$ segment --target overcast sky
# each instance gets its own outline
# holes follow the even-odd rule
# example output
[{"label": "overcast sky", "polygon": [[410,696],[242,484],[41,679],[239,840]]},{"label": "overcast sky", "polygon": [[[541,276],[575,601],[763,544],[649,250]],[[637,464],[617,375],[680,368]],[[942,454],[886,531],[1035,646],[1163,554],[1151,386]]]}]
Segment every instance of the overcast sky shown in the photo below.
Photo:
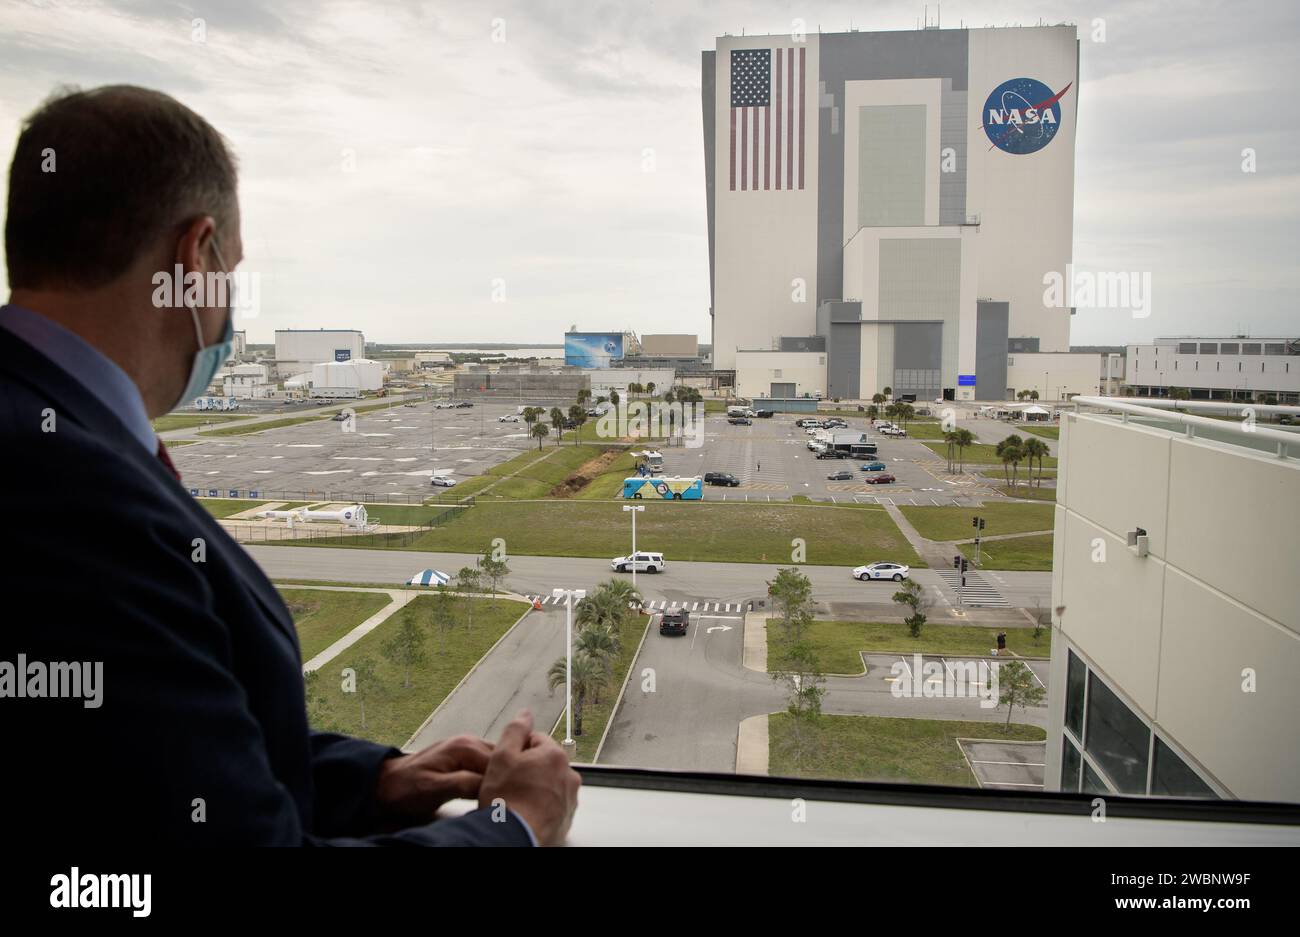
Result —
[{"label": "overcast sky", "polygon": [[[371,341],[559,341],[565,329],[710,333],[699,57],[723,32],[788,33],[795,16],[824,31],[915,29],[921,3],[784,3],[755,0],[373,2],[23,2],[0,0],[0,135],[6,168],[21,119],[59,84],[136,83],[169,92],[202,114],[231,139],[240,161],[246,268],[262,275],[262,316],[242,322],[252,341],[269,341],[275,327],[356,327]],[[1300,334],[1296,271],[1300,242],[1300,137],[1294,91],[1300,4],[1211,2],[1033,3],[944,3],[944,27],[1071,22],[1079,26],[1082,56],[1076,181],[1075,264],[1089,269],[1151,271],[1152,315],[1083,310],[1074,318],[1073,344],[1122,343],[1168,334]],[[1257,151],[1257,173],[1240,171],[1245,147]],[[205,20],[206,42],[193,41],[193,18]],[[1098,18],[1104,21],[1105,43],[1090,41]],[[497,279],[506,301],[492,301]]]}]

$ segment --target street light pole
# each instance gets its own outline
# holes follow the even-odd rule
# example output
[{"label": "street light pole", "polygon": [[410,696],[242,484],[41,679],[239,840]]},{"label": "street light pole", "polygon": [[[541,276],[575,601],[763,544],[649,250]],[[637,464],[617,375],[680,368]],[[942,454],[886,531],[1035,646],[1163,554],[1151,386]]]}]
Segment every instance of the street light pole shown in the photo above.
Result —
[{"label": "street light pole", "polygon": [[566,661],[565,700],[566,732],[563,744],[571,756],[576,744],[573,738],[572,722],[572,648],[573,614],[574,602],[585,597],[586,590],[570,590],[555,588],[552,594],[557,599],[566,598]]},{"label": "street light pole", "polygon": [[636,519],[637,513],[645,510],[644,505],[624,505],[622,509],[625,512],[630,512],[632,519],[632,546],[631,563],[633,578],[633,588],[635,593],[637,588],[636,583]]}]

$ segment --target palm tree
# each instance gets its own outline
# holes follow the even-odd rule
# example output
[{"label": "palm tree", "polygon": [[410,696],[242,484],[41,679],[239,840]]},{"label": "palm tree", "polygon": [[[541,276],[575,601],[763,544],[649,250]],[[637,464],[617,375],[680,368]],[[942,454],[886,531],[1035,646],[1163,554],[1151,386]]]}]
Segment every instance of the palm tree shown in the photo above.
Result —
[{"label": "palm tree", "polygon": [[544,437],[549,435],[549,427],[544,423],[538,422],[530,429],[530,435],[538,439],[539,447],[539,451],[541,451]]},{"label": "palm tree", "polygon": [[[582,426],[587,421],[586,410],[579,404],[570,405],[568,417],[577,425],[577,429],[580,430]],[[578,434],[575,430],[574,440],[576,446],[579,438]]]},{"label": "palm tree", "polygon": [[897,415],[903,422],[904,429],[906,429],[910,419],[915,417],[915,410],[913,406],[907,403],[896,404],[896,411]]},{"label": "palm tree", "polygon": [[[575,736],[582,736],[582,717],[584,703],[589,695],[595,701],[596,695],[607,680],[604,668],[588,654],[575,651],[572,661],[573,729]],[[566,657],[560,657],[553,664],[547,674],[549,688],[553,690],[564,685],[566,681]]]},{"label": "palm tree", "polygon": [[646,384],[646,391],[649,395],[653,396],[656,387],[656,383],[652,381]]},{"label": "palm tree", "polygon": [[[1025,457],[1024,446],[1024,440],[1016,434],[1012,434],[997,444],[996,452],[1004,466],[1004,474],[1008,469],[1009,465],[1018,471],[1018,464]],[[1007,474],[1008,484],[1014,489],[1016,485],[1013,475]]]},{"label": "palm tree", "polygon": [[[621,648],[617,633],[609,628],[590,627],[580,631],[575,642],[575,653],[584,653],[600,664],[605,671],[608,678],[613,678],[613,662],[620,652]],[[599,702],[598,698],[594,696],[592,702]]]},{"label": "palm tree", "polygon": [[884,394],[876,393],[871,397],[873,404],[878,406],[886,402],[887,399]]},{"label": "palm tree", "polygon": [[599,586],[601,590],[609,594],[613,600],[624,609],[640,608],[641,602],[641,597],[638,591],[634,589],[629,581],[621,579],[612,579]]},{"label": "palm tree", "polygon": [[1031,473],[1036,458],[1039,466],[1037,480],[1037,486],[1041,488],[1042,468],[1043,457],[1050,455],[1050,448],[1043,440],[1033,437],[1026,440],[1022,447],[1023,453],[1029,461]]},{"label": "palm tree", "polygon": [[959,472],[964,473],[964,448],[974,444],[975,440],[975,434],[967,429],[959,428],[954,431],[956,438],[956,444],[958,449],[959,467]]},{"label": "palm tree", "polygon": [[958,436],[957,431],[947,431],[943,433],[943,439],[947,446],[948,470],[949,474],[953,474],[954,452]]},{"label": "palm tree", "polygon": [[620,396],[616,390],[611,390],[609,396],[609,402],[615,407],[619,406]]},{"label": "palm tree", "polygon": [[563,426],[565,419],[565,414],[558,406],[552,408],[549,413],[551,424],[557,432],[557,447],[562,443]]}]

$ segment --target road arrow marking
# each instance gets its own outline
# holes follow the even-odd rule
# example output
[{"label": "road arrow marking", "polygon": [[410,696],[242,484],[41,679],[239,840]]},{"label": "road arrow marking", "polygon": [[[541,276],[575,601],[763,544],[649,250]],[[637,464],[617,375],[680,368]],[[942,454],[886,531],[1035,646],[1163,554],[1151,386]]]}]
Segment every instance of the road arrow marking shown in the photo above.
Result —
[{"label": "road arrow marking", "polygon": [[715,631],[727,631],[732,630],[732,626],[724,625],[720,625],[716,626],[711,626],[707,629],[706,633],[711,633]]}]

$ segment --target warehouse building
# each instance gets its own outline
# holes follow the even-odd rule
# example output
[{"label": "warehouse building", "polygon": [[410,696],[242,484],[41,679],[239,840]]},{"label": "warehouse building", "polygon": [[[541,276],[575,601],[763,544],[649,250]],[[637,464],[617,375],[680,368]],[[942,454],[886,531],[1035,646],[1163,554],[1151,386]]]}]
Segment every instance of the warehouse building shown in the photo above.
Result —
[{"label": "warehouse building", "polygon": [[[841,398],[868,398],[885,386],[920,399],[1002,399],[1010,386],[1008,357],[1012,339],[1032,340],[1035,353],[1068,354],[1071,308],[1045,305],[1044,275],[1071,265],[1078,56],[1075,26],[721,37],[703,56],[702,71],[713,366],[737,371],[737,385],[779,396],[792,381],[771,372],[795,371],[810,384],[824,354],[825,383],[816,389]],[[816,336],[824,340],[824,350],[792,357],[788,342]],[[1095,377],[1074,392],[1097,388]]]},{"label": "warehouse building", "polygon": [[329,362],[340,362],[363,358],[365,354],[365,340],[361,331],[324,329],[310,330],[285,329],[275,331],[275,367],[277,376],[285,377],[309,371],[314,364]]}]

